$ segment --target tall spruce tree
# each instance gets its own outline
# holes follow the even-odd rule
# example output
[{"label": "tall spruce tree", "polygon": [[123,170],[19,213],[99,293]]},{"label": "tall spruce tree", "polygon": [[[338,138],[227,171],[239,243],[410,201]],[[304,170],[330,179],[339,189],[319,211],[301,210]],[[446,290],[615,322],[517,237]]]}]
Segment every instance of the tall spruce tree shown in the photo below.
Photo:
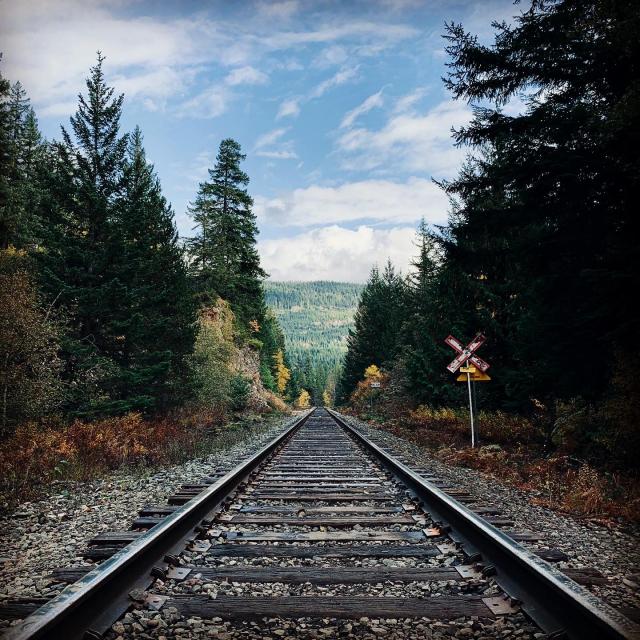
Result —
[{"label": "tall spruce tree", "polygon": [[4,98],[0,97],[1,125],[3,142],[0,187],[0,249],[12,245],[19,248],[28,247],[38,235],[39,226],[35,213],[38,207],[39,197],[39,170],[43,157],[44,147],[35,116],[26,92],[19,81],[7,88]]},{"label": "tall spruce tree", "polygon": [[[640,287],[637,202],[640,168],[637,150],[640,113],[636,96],[640,90],[637,35],[640,24],[636,3],[623,0],[537,0],[512,25],[498,24],[494,45],[486,47],[459,25],[448,27],[450,69],[447,84],[456,98],[494,103],[494,107],[476,108],[474,120],[456,134],[458,143],[475,146],[479,155],[446,190],[460,202],[451,234],[457,247],[450,255],[475,280],[484,275],[482,308],[494,310],[499,332],[507,344],[503,373],[509,400],[524,408],[534,397],[542,400],[551,411],[556,398],[599,397],[610,374],[615,351],[623,352],[630,363],[637,361],[637,347],[629,347],[628,336],[637,334],[640,317],[632,292]],[[512,97],[524,97],[526,106],[519,115],[506,115],[499,108]],[[569,375],[577,369],[588,344],[589,376]]]},{"label": "tall spruce tree", "polygon": [[363,376],[365,368],[373,364],[382,367],[396,356],[399,344],[398,340],[405,309],[405,286],[403,280],[388,261],[381,276],[377,266],[372,269],[369,279],[362,292],[354,320],[354,328],[349,331],[347,352],[345,356],[343,369],[339,386],[339,400],[346,400]]},{"label": "tall spruce tree", "polygon": [[[10,170],[12,163],[10,151],[11,129],[11,120],[9,106],[10,82],[0,74],[0,248],[7,248],[11,235],[11,219],[9,206],[10,198]],[[0,62],[3,57],[0,52]]]},{"label": "tall spruce tree", "polygon": [[238,143],[230,138],[221,142],[215,165],[209,172],[209,180],[201,183],[195,200],[189,208],[196,223],[197,235],[189,241],[192,271],[197,293],[206,302],[217,294],[230,303],[239,320],[241,327],[247,327],[252,320],[260,322],[264,316],[265,310],[264,298],[261,281],[266,275],[260,266],[256,245],[257,228],[255,216],[252,211],[253,201],[246,188],[250,178],[240,169],[240,164],[245,158]]},{"label": "tall spruce tree", "polygon": [[120,193],[111,230],[111,250],[120,252],[114,257],[112,275],[119,285],[109,289],[113,296],[108,302],[113,312],[112,325],[115,334],[121,336],[118,349],[111,354],[120,369],[113,399],[121,410],[141,409],[146,410],[165,409],[185,398],[188,372],[186,358],[193,351],[196,314],[171,208],[162,194],[160,184],[152,166],[147,162],[140,129],[136,128],[130,138],[123,177],[123,187]]}]

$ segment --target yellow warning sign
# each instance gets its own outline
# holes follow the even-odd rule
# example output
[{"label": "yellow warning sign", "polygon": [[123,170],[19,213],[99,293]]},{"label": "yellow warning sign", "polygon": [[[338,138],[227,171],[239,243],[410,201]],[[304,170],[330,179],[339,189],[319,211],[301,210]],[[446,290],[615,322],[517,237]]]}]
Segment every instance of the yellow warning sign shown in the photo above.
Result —
[{"label": "yellow warning sign", "polygon": [[[485,381],[489,381],[491,380],[490,376],[486,374],[476,370],[475,373],[469,372],[471,375],[471,381],[478,382]],[[467,382],[467,373],[462,373],[455,379],[459,382]],[[462,368],[459,370],[462,371]]]}]

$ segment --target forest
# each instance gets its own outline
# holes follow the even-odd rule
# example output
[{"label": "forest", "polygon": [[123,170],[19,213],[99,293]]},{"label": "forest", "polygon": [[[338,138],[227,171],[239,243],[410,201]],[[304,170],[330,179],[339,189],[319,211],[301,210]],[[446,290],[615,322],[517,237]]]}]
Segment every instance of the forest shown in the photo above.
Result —
[{"label": "forest", "polygon": [[[444,83],[454,98],[470,101],[475,111],[472,121],[454,132],[455,143],[468,149],[467,161],[455,179],[439,182],[451,201],[449,224],[438,229],[421,224],[411,272],[403,278],[392,265],[373,270],[360,298],[339,387],[339,399],[367,415],[377,415],[438,446],[466,445],[469,439],[465,389],[445,367],[455,354],[443,341],[451,333],[466,344],[479,330],[488,337],[480,355],[491,363],[491,382],[479,385],[480,437],[487,444],[512,446],[523,484],[531,475],[535,457],[582,478],[580,490],[585,497],[605,484],[611,497],[623,484],[616,472],[634,473],[640,448],[640,386],[636,372],[640,315],[634,294],[640,290],[637,195],[640,180],[639,133],[638,13],[631,3],[536,2],[511,25],[494,23],[494,43],[485,45],[458,23],[446,27],[448,70]],[[473,463],[497,469],[509,467],[499,445],[497,453],[480,452]],[[522,105],[517,114],[505,108],[513,99]],[[594,480],[589,474],[591,466],[605,471]],[[637,492],[627,500],[639,505]]]},{"label": "forest", "polygon": [[99,53],[69,124],[62,126],[60,140],[43,140],[36,115],[20,82],[0,78],[0,327],[0,457],[4,482],[18,487],[38,456],[40,474],[60,473],[60,460],[69,466],[91,450],[96,460],[123,462],[160,455],[153,447],[192,445],[196,434],[226,422],[234,412],[284,410],[291,397],[290,374],[282,330],[265,303],[262,281],[265,277],[256,248],[257,225],[241,164],[245,157],[236,140],[221,141],[216,160],[188,208],[195,224],[194,235],[184,243],[178,237],[172,208],[162,193],[161,183],[146,156],[142,131],[123,132],[119,124],[125,95],[118,95],[104,82],[104,59]]},{"label": "forest", "polygon": [[309,392],[314,405],[333,404],[335,387],[347,346],[347,336],[352,324],[362,285],[351,283],[317,281],[313,282],[278,282],[267,280],[264,285],[266,303],[273,311],[286,337],[286,349],[295,383]]}]

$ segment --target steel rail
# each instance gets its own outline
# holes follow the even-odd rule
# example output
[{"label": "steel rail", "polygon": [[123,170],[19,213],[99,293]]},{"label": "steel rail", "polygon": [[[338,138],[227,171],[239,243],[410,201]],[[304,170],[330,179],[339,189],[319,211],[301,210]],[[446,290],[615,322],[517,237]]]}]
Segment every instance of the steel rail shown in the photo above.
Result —
[{"label": "steel rail", "polygon": [[339,413],[328,409],[330,415],[402,482],[411,488],[435,521],[450,527],[453,540],[460,542],[468,555],[481,554],[483,561],[495,569],[497,582],[507,594],[518,601],[521,607],[545,632],[574,640],[640,640],[640,627],[547,562],[533,553],[415,472],[350,425]]},{"label": "steel rail", "polygon": [[284,432],[277,436],[248,459],[237,466],[187,503],[94,569],[77,582],[68,586],[57,596],[34,612],[5,636],[5,640],[33,640],[37,639],[66,640],[80,640],[84,638],[98,638],[131,604],[130,593],[135,590],[147,588],[153,580],[149,572],[155,567],[167,564],[164,559],[167,554],[179,553],[206,516],[216,510],[234,489],[249,477],[256,467],[269,456],[304,423],[313,412],[313,408],[292,423]]}]

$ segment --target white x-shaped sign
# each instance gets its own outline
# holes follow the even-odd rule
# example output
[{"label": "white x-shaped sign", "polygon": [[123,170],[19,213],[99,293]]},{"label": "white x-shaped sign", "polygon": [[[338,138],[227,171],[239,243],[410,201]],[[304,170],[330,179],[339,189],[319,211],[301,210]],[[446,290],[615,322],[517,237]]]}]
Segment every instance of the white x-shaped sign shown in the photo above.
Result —
[{"label": "white x-shaped sign", "polygon": [[455,350],[458,354],[454,359],[446,368],[454,374],[467,360],[475,365],[483,373],[487,371],[490,365],[478,356],[473,353],[486,341],[486,337],[482,333],[478,333],[470,343],[465,347],[461,342],[450,334],[444,341]]}]

